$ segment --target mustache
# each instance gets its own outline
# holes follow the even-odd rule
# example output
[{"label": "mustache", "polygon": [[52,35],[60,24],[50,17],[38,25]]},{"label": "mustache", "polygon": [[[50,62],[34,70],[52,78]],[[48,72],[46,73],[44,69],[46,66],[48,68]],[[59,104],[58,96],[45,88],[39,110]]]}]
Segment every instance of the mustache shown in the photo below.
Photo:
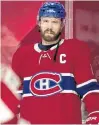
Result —
[{"label": "mustache", "polygon": [[47,29],[43,32],[45,33],[50,32],[51,34],[55,34],[55,32],[51,29]]}]

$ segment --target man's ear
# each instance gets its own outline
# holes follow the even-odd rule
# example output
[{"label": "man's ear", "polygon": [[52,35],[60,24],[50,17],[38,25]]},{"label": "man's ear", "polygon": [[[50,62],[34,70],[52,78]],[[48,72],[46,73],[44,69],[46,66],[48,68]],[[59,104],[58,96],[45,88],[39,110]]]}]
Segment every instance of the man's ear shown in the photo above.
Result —
[{"label": "man's ear", "polygon": [[61,31],[63,29],[66,24],[66,22],[64,18],[62,21],[61,27]]},{"label": "man's ear", "polygon": [[40,33],[40,28],[41,22],[39,20],[37,26],[38,24],[38,30]]},{"label": "man's ear", "polygon": [[62,24],[62,28],[66,25],[66,21],[67,20],[63,19]]}]

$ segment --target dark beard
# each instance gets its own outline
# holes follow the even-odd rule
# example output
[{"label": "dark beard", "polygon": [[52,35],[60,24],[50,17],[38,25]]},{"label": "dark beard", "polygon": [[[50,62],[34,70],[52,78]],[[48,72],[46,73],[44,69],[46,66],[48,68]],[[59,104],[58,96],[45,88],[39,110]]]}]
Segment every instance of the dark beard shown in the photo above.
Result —
[{"label": "dark beard", "polygon": [[[40,28],[40,30],[42,37],[45,41],[50,42],[57,40],[61,34],[61,32],[60,32],[56,34],[51,30],[48,29],[44,31],[44,34]],[[48,35],[46,37],[45,33],[48,32],[49,32],[54,35],[53,36],[52,38],[50,35]]]}]

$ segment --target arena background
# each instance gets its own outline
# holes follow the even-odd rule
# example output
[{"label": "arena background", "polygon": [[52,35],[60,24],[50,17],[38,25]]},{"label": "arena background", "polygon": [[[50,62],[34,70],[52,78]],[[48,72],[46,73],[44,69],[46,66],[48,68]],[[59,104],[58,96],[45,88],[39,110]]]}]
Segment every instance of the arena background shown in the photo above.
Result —
[{"label": "arena background", "polygon": [[[40,41],[40,35],[38,31],[37,20],[36,21],[37,17],[38,10],[41,5],[44,1],[1,1],[1,62],[4,63],[11,65],[12,56],[18,47],[21,46],[29,44]],[[92,63],[92,65],[95,76],[99,83],[99,1],[59,1],[65,6],[67,14],[66,19],[66,23],[62,37],[66,39],[75,38],[82,40],[86,42],[87,42],[90,47],[91,51]],[[86,116],[87,115],[83,115],[84,120]]]}]

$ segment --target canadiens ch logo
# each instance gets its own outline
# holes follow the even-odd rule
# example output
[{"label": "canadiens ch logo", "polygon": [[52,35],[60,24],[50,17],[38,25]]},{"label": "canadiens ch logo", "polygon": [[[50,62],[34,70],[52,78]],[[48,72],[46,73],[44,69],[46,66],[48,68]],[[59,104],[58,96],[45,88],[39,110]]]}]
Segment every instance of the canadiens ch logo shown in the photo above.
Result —
[{"label": "canadiens ch logo", "polygon": [[60,74],[56,73],[44,72],[40,73],[39,73],[32,77],[31,81],[30,82],[30,90],[33,95],[38,96],[47,96],[58,93],[61,91],[62,91],[62,89],[59,84],[61,80],[61,78]]}]

